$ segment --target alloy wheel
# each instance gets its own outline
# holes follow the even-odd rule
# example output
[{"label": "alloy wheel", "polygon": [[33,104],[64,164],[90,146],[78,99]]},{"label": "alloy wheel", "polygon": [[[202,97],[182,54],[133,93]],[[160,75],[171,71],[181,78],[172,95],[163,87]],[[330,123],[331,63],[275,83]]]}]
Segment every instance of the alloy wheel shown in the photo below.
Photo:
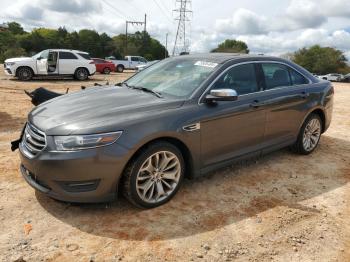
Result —
[{"label": "alloy wheel", "polygon": [[303,137],[303,146],[306,151],[312,151],[317,145],[321,135],[321,125],[320,121],[316,118],[312,118],[305,127]]},{"label": "alloy wheel", "polygon": [[176,188],[179,182],[181,175],[181,165],[180,161],[177,156],[173,153],[168,151],[161,151],[155,153],[146,159],[141,166],[138,172],[136,180],[136,187],[137,193],[142,200],[148,203],[157,203],[169,197]]}]

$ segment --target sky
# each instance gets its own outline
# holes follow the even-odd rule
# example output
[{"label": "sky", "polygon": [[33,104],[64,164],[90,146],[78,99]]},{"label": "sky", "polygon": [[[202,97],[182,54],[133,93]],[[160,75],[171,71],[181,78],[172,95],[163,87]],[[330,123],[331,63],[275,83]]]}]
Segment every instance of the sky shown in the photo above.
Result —
[{"label": "sky", "polygon": [[[190,40],[190,49],[192,53],[207,52],[226,39],[234,39],[241,40],[247,43],[251,53],[261,53],[273,55],[279,55],[316,44],[338,48],[343,51],[350,61],[350,0],[246,0],[242,1],[224,0],[192,0],[191,8],[193,12],[188,25]],[[14,21],[21,23],[27,31],[39,27],[57,28],[64,25],[69,31],[84,29],[82,28],[94,29],[100,33],[105,32],[112,36],[121,33],[125,33],[125,20],[143,21],[145,12],[147,16],[147,31],[155,38],[165,45],[166,34],[169,33],[168,48],[171,54],[173,48],[177,25],[175,9],[175,0],[54,0],[33,0],[29,1],[11,0],[0,0],[0,23]],[[144,29],[139,26],[129,26],[130,32]]]}]

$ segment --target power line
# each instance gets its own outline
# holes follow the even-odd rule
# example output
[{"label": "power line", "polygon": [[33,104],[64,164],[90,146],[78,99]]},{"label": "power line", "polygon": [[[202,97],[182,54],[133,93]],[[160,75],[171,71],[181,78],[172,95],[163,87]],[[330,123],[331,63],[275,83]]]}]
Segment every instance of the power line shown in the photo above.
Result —
[{"label": "power line", "polygon": [[168,17],[166,10],[165,12],[164,9],[160,6],[162,5],[158,5],[160,4],[155,0],[153,0],[153,1],[157,6],[164,16],[165,17],[172,23],[172,19],[169,15]]},{"label": "power line", "polygon": [[176,0],[176,5],[177,3],[178,8],[173,11],[179,13],[179,16],[174,20],[178,20],[178,23],[176,36],[173,51],[173,56],[185,52],[189,52],[190,40],[191,39],[187,38],[188,34],[186,34],[188,30],[187,26],[189,21],[190,21],[189,14],[192,14],[192,11],[190,9],[191,4],[191,0]]},{"label": "power line", "polygon": [[102,0],[103,3],[107,5],[114,10],[117,15],[121,18],[126,20],[130,19],[128,17],[128,15],[127,15],[121,11],[105,0]]}]

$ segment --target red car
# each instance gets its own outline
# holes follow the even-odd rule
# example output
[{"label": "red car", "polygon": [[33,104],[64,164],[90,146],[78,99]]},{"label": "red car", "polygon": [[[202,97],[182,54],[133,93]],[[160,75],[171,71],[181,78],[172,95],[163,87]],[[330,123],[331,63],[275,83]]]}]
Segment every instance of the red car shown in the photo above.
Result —
[{"label": "red car", "polygon": [[96,72],[99,72],[105,74],[110,74],[110,72],[114,72],[115,70],[115,64],[113,62],[106,60],[98,58],[92,58],[96,66]]}]

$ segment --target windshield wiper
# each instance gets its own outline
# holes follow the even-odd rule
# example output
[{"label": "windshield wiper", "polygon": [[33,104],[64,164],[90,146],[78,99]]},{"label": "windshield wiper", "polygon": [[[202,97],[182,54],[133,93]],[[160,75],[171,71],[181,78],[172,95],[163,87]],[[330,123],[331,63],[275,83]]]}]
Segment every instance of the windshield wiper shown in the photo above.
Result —
[{"label": "windshield wiper", "polygon": [[140,90],[146,92],[151,93],[158,97],[158,98],[162,98],[164,97],[160,94],[162,93],[157,92],[147,88],[139,86],[133,86],[129,85],[125,82],[122,83],[129,88],[134,89]]}]

